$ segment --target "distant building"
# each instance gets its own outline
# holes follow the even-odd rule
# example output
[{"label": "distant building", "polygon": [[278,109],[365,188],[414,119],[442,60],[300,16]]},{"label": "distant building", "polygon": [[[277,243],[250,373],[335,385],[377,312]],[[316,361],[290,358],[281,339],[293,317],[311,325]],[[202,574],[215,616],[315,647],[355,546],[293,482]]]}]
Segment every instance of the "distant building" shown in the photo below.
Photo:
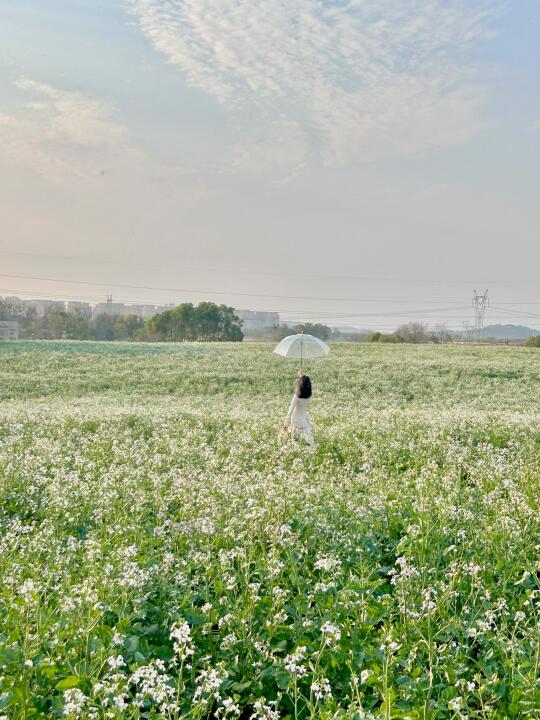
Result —
[{"label": "distant building", "polygon": [[178,304],[172,303],[168,303],[170,304],[160,305],[156,306],[156,314],[160,314],[164,312],[172,310],[177,307],[178,307]]},{"label": "distant building", "polygon": [[17,340],[19,336],[19,332],[18,323],[15,321],[0,321],[0,340]]},{"label": "distant building", "polygon": [[131,314],[129,306],[123,303],[115,303],[112,299],[112,295],[109,295],[105,303],[98,303],[94,306],[92,314],[94,318],[100,315],[118,316]]},{"label": "distant building", "polygon": [[77,313],[88,319],[92,317],[92,308],[90,304],[85,302],[75,301],[67,301],[66,304],[66,311],[73,314]]},{"label": "distant building", "polygon": [[251,310],[235,309],[235,313],[243,322],[243,327],[244,331],[260,330],[279,327],[279,314],[275,312],[253,311]]},{"label": "distant building", "polygon": [[44,299],[32,299],[24,301],[24,303],[27,307],[34,308],[36,312],[39,317],[43,317],[46,313],[55,308],[59,310],[64,310],[65,306],[63,301],[59,301]]},{"label": "distant building", "polygon": [[143,319],[147,319],[152,317],[159,312],[157,306],[148,304],[143,304],[139,305],[132,305],[128,306],[128,313],[133,315],[137,315]]}]

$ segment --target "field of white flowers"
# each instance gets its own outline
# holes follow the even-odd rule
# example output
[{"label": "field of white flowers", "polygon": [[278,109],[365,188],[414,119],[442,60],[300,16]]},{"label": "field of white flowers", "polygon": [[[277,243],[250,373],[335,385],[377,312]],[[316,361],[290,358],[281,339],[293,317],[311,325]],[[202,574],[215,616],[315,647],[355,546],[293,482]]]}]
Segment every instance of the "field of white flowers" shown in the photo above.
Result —
[{"label": "field of white flowers", "polygon": [[296,445],[279,446],[276,435],[290,400],[296,367],[259,344],[194,346],[23,342],[0,345],[0,718],[241,718],[245,720],[399,718],[540,718],[540,353],[534,348],[336,345],[329,357],[310,364],[314,390],[312,413],[317,449],[313,454]]}]

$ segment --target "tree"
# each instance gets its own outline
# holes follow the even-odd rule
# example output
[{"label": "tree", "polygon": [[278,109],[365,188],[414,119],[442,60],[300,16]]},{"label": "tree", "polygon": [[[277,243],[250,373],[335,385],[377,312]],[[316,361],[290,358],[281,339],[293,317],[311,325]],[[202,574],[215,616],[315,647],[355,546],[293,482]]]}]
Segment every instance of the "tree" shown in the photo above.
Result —
[{"label": "tree", "polygon": [[89,319],[79,312],[72,313],[68,313],[68,320],[67,337],[72,339],[85,340],[89,339],[91,334]]},{"label": "tree", "polygon": [[330,327],[322,324],[302,323],[291,327],[287,325],[283,324],[276,328],[271,328],[272,335],[272,339],[280,341],[285,337],[292,334],[297,334],[303,332],[307,334],[310,334],[322,340],[326,340],[330,338],[332,334],[332,331]]},{"label": "tree", "polygon": [[147,320],[139,334],[140,339],[164,341],[169,341],[173,339],[172,334],[172,316],[171,311],[165,311],[165,312],[158,314]]},{"label": "tree", "polygon": [[16,298],[7,298],[0,299],[0,320],[11,321],[16,321],[19,326],[20,336],[25,337],[31,334],[31,326],[37,315],[35,308],[27,306]]},{"label": "tree", "polygon": [[219,339],[220,313],[219,307],[215,304],[210,302],[201,302],[196,310],[196,315],[199,334],[198,340],[209,341],[214,341]]},{"label": "tree", "polygon": [[115,339],[124,340],[132,340],[140,329],[144,326],[144,322],[140,316],[131,314],[130,315],[116,316],[114,320],[113,327]]},{"label": "tree", "polygon": [[433,341],[443,343],[452,341],[452,337],[451,333],[447,329],[446,323],[440,323],[435,326],[433,334]]},{"label": "tree", "polygon": [[403,338],[395,334],[385,334],[378,332],[373,332],[368,335],[366,339],[367,342],[388,343],[392,343],[392,344],[404,342]]},{"label": "tree", "polygon": [[233,308],[222,304],[219,307],[219,339],[237,342],[243,340],[242,322],[236,315]]},{"label": "tree", "polygon": [[398,343],[402,343],[405,341],[399,335],[393,334],[381,334],[379,339],[379,343],[394,344]]},{"label": "tree", "polygon": [[366,339],[367,342],[372,343],[379,342],[381,336],[381,332],[373,332],[368,335]]},{"label": "tree", "polygon": [[196,325],[196,311],[192,303],[183,303],[171,311],[171,321],[174,327],[173,332],[173,339],[183,341],[196,339],[197,332]]},{"label": "tree", "polygon": [[115,317],[107,314],[100,314],[95,319],[93,323],[93,335],[96,340],[107,341],[115,340]]},{"label": "tree", "polygon": [[396,331],[395,334],[405,342],[410,343],[421,343],[429,340],[428,328],[426,324],[419,322],[410,322],[400,326]]},{"label": "tree", "polygon": [[526,342],[526,346],[531,347],[535,347],[540,348],[540,335],[536,335],[538,336],[533,336],[528,338]]},{"label": "tree", "polygon": [[320,323],[301,323],[303,324],[296,325],[294,329],[296,333],[302,332],[312,335],[322,340],[326,340],[331,337],[332,331],[330,327]]},{"label": "tree", "polygon": [[202,302],[196,308],[190,303],[181,304],[177,307],[154,316],[146,322],[139,336],[145,339],[152,339],[160,341],[183,341],[187,340],[208,341],[242,341],[243,337],[241,320],[235,315],[233,308],[225,305],[219,305],[209,302]]}]

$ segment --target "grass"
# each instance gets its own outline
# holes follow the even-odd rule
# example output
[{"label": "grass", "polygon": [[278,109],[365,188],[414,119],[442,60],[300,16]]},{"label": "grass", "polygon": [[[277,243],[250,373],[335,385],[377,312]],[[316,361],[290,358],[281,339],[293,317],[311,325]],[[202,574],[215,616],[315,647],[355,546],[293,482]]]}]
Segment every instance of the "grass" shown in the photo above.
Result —
[{"label": "grass", "polygon": [[0,717],[17,718],[295,718],[534,718],[540,716],[539,523],[540,485],[540,366],[535,348],[335,345],[329,358],[311,362],[316,453],[276,442],[277,430],[287,409],[296,368],[263,344],[181,345],[34,342],[0,343]]}]

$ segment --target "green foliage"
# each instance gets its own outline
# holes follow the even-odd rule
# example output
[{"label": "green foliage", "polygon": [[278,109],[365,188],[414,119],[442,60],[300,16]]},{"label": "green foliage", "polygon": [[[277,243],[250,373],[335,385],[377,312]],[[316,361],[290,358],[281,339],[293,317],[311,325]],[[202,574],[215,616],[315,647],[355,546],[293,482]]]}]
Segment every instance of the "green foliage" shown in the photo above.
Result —
[{"label": "green foliage", "polygon": [[380,341],[381,333],[379,332],[374,332],[372,333],[371,333],[367,336],[366,341],[371,343],[378,342]]},{"label": "green foliage", "polygon": [[540,347],[540,335],[539,335],[528,338],[525,344],[529,347]]},{"label": "green foliage", "polygon": [[22,329],[28,328],[36,316],[35,310],[20,303],[17,298],[9,298],[5,297],[0,299],[0,320],[12,321],[16,321]]},{"label": "green foliage", "polygon": [[142,332],[137,336],[143,339],[174,342],[181,341],[242,341],[243,337],[241,322],[234,312],[233,308],[208,302],[202,302],[196,308],[190,303],[184,303],[173,309],[157,315],[147,321]]},{"label": "green foliage", "polygon": [[136,315],[115,315],[104,313],[91,319],[78,312],[67,312],[60,307],[52,307],[39,317],[33,309],[29,309],[15,300],[5,299],[0,301],[0,320],[17,320],[22,338],[28,337],[55,340],[87,340],[92,339],[102,341],[133,340],[182,341],[186,340],[209,341],[241,341],[243,337],[241,322],[234,313],[234,309],[227,306],[204,302],[197,307],[187,303],[153,317],[145,323],[142,318]]},{"label": "green foliage", "polygon": [[395,344],[404,342],[403,338],[398,335],[394,334],[384,334],[379,332],[375,332],[369,334],[366,339],[367,342],[374,343],[378,343]]},{"label": "green foliage", "polygon": [[323,340],[329,340],[332,336],[332,329],[328,326],[318,323],[304,323],[291,326],[283,324],[278,327],[266,329],[260,332],[266,335],[266,339],[271,339],[278,341],[292,334],[297,334],[303,332],[307,334],[310,334]]},{"label": "green foliage", "polygon": [[0,714],[15,720],[38,718],[207,720],[226,717],[309,720],[508,718],[538,717],[538,539],[540,535],[539,367],[535,353],[513,348],[421,345],[335,344],[330,356],[309,363],[314,390],[311,411],[317,445],[315,453],[276,440],[294,382],[295,365],[272,355],[272,344],[137,344],[27,341],[2,344],[0,359]]}]

